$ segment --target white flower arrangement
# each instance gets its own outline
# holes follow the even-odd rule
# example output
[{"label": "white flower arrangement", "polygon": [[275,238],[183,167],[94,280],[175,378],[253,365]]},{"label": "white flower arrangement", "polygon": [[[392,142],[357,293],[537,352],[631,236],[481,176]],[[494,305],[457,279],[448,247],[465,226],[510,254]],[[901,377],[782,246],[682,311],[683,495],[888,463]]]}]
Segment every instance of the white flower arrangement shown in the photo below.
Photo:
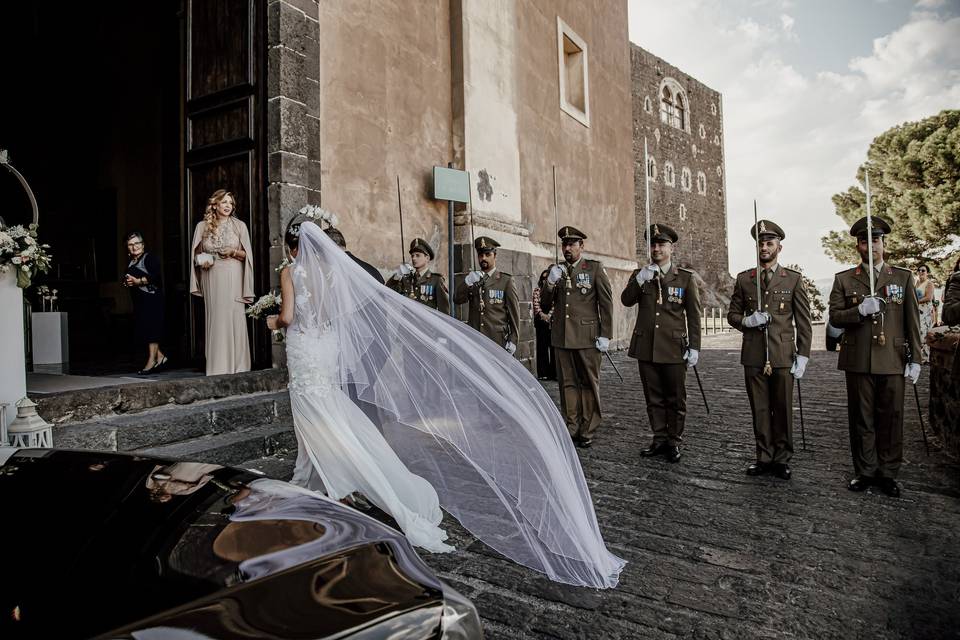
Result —
[{"label": "white flower arrangement", "polygon": [[317,223],[325,222],[328,227],[336,227],[338,224],[338,218],[335,214],[315,205],[307,205],[299,210],[299,213],[303,215]]},{"label": "white flower arrangement", "polygon": [[282,272],[285,268],[293,264],[293,260],[288,257],[284,257],[280,264],[274,269],[278,273]]},{"label": "white flower arrangement", "polygon": [[41,302],[41,311],[48,311],[52,312],[55,311],[55,302],[56,304],[58,289],[52,289],[46,285],[42,285],[35,288]]},{"label": "white flower arrangement", "polygon": [[16,269],[17,285],[21,288],[28,288],[32,283],[33,278],[40,273],[48,273],[52,263],[52,256],[48,253],[49,245],[37,243],[37,229],[38,225],[34,223],[26,227],[18,225],[0,230],[0,273],[7,273],[11,268]]},{"label": "white flower arrangement", "polygon": [[[279,293],[271,292],[262,296],[254,303],[247,308],[246,315],[255,319],[264,319],[268,316],[278,314],[282,304],[282,297]],[[282,330],[272,330],[272,336],[275,342],[280,343],[284,341],[284,334]]]}]

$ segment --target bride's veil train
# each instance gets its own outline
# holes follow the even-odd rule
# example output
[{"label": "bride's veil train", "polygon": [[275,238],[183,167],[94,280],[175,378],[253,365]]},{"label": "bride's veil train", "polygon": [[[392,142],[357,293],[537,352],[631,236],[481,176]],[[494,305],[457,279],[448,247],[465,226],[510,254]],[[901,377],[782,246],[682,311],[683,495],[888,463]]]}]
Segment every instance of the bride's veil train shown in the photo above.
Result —
[{"label": "bride's veil train", "polygon": [[293,271],[297,321],[303,327],[333,332],[340,354],[333,377],[364,410],[405,465],[435,487],[441,506],[480,540],[517,563],[542,572],[555,581],[605,589],[616,586],[625,561],[609,552],[603,541],[580,463],[558,410],[538,381],[501,347],[464,324],[381,286],[339,249],[315,223],[305,223],[300,226],[299,250]]}]

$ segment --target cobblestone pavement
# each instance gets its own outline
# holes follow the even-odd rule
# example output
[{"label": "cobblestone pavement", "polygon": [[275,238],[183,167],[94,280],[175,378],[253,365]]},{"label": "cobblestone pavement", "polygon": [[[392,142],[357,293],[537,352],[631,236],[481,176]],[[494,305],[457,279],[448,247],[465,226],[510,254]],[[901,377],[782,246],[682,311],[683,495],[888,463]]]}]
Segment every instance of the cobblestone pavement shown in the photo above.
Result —
[{"label": "cobblestone pavement", "polygon": [[[617,590],[599,591],[566,587],[504,560],[450,523],[457,552],[424,556],[440,575],[474,601],[483,617],[488,638],[960,638],[960,482],[957,465],[934,448],[926,458],[912,393],[908,387],[902,497],[894,500],[874,491],[856,495],[845,488],[853,472],[849,454],[843,374],[836,370],[836,353],[815,351],[802,384],[807,450],[801,450],[798,416],[793,481],[746,477],[743,470],[755,458],[751,422],[735,334],[708,337],[699,367],[712,412],[706,415],[692,374],[688,378],[689,412],[682,461],[672,466],[661,459],[641,459],[638,452],[650,439],[636,364],[622,353],[613,356],[625,379],[620,383],[608,362],[604,362],[602,384],[604,420],[594,447],[580,453],[602,530],[611,550],[629,561]],[[925,372],[919,390],[925,395]],[[547,386],[556,399],[556,384]]]}]

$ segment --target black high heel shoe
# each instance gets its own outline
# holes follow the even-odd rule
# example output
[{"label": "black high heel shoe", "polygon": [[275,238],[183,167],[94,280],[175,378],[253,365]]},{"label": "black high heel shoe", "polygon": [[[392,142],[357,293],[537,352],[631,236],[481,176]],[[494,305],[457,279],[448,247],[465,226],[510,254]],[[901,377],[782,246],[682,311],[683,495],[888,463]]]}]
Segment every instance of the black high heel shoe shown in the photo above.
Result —
[{"label": "black high heel shoe", "polygon": [[166,366],[169,361],[169,359],[164,355],[161,360],[160,360],[148,371],[153,372],[159,372],[166,368]]}]

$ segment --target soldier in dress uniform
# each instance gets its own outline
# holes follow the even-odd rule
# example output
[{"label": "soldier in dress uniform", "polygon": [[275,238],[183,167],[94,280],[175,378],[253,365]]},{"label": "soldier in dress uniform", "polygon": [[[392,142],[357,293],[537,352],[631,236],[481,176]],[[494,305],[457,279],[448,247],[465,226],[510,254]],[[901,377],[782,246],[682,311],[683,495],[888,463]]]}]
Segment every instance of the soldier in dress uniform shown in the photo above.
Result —
[{"label": "soldier in dress uniform", "polygon": [[455,291],[454,302],[458,304],[469,303],[468,324],[507,350],[511,355],[515,353],[519,339],[519,321],[520,317],[518,296],[511,274],[499,270],[496,265],[497,249],[500,245],[494,239],[484,236],[476,237],[474,244],[481,270],[470,271],[465,278],[463,286],[458,286]]},{"label": "soldier in dress uniform", "polygon": [[680,446],[684,430],[686,409],[686,368],[696,366],[699,356],[701,329],[701,308],[698,290],[692,271],[677,267],[672,258],[673,247],[679,235],[667,225],[656,223],[650,226],[648,235],[653,263],[634,271],[621,295],[623,306],[639,305],[637,318],[629,349],[629,356],[637,359],[646,402],[647,414],[653,434],[652,443],[640,453],[645,457],[664,454],[669,462],[677,462],[681,459]]},{"label": "soldier in dress uniform", "polygon": [[411,260],[411,265],[405,264],[400,265],[386,285],[401,294],[416,300],[430,307],[443,313],[449,313],[449,294],[442,274],[431,271],[430,264],[435,256],[432,248],[423,238],[415,238],[410,245],[409,253]]},{"label": "soldier in dress uniform", "polygon": [[546,314],[555,309],[551,321],[551,341],[555,351],[555,359],[560,389],[561,409],[569,432],[575,443],[584,448],[591,446],[593,435],[601,421],[599,390],[599,377],[602,353],[607,351],[612,333],[612,298],[611,285],[601,262],[582,257],[583,245],[586,235],[572,226],[565,226],[559,230],[565,262],[561,265],[552,265],[541,293],[540,307]]},{"label": "soldier in dress uniform", "polygon": [[[868,240],[866,217],[853,224],[849,233],[856,238],[862,264],[836,274],[829,302],[829,320],[831,325],[844,329],[837,367],[846,372],[850,442],[856,477],[848,484],[851,491],[862,491],[874,484],[890,497],[898,497],[901,491],[895,480],[902,460],[902,433],[905,377],[915,384],[920,372],[920,353],[919,312],[910,270],[891,266],[883,261],[883,236],[891,231],[889,223],[881,218],[872,217],[872,239]],[[868,261],[870,249],[874,256],[875,290],[871,296]]]},{"label": "soldier in dress uniform", "polygon": [[[793,452],[793,398],[794,378],[801,379],[810,356],[812,340],[811,311],[801,273],[778,265],[778,259],[785,234],[779,226],[768,220],[760,220],[750,233],[758,241],[760,273],[754,267],[738,274],[727,317],[728,323],[743,334],[741,356],[747,392],[751,406],[756,444],[756,461],[748,466],[746,475],[754,476],[770,473],[788,481],[792,475],[788,464]],[[761,301],[756,299],[759,276]],[[769,361],[770,369],[764,370]]]}]

